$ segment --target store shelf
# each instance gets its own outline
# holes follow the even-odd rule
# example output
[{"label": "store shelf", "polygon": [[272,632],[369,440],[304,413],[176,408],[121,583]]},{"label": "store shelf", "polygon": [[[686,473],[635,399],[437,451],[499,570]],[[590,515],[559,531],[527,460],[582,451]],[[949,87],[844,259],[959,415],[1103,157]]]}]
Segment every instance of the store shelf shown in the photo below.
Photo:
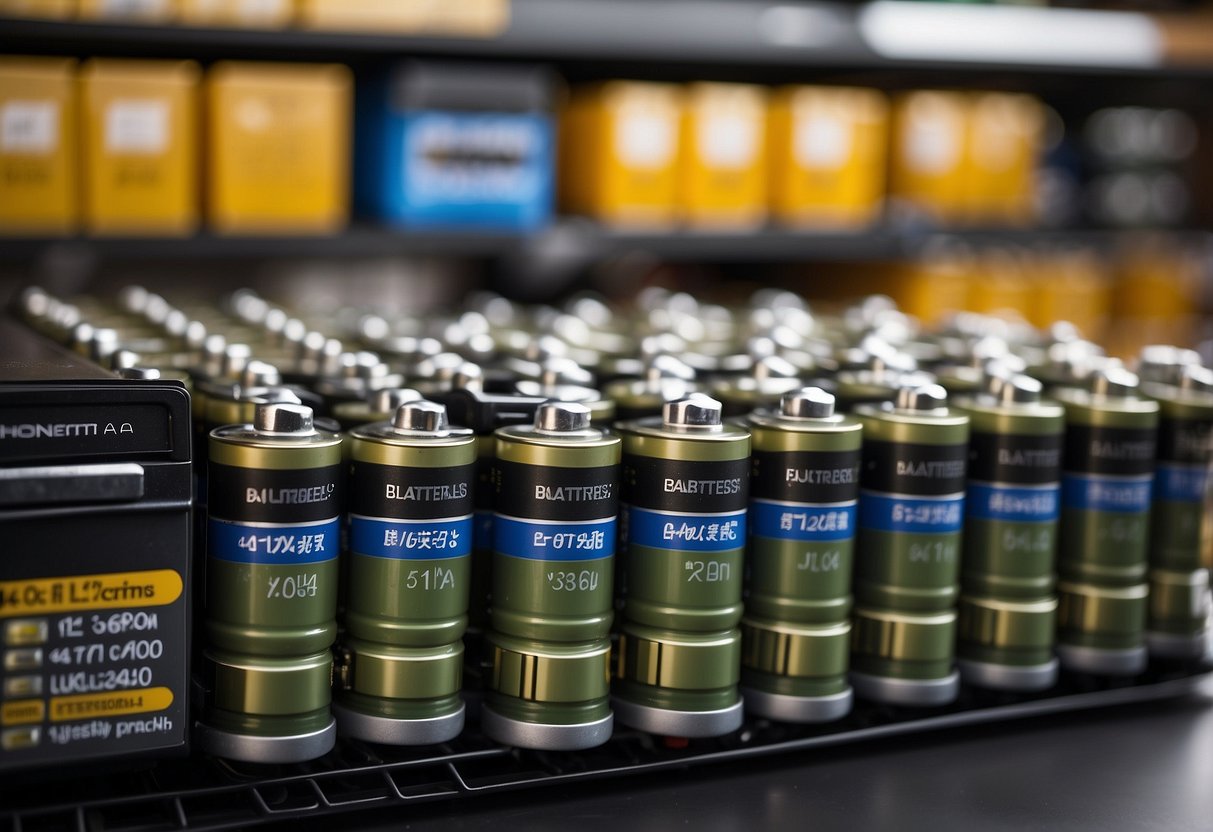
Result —
[{"label": "store shelf", "polygon": [[0,785],[0,830],[56,829],[137,832],[165,829],[209,830],[246,827],[261,822],[324,817],[372,808],[399,807],[405,823],[409,805],[608,778],[644,776],[656,772],[869,742],[907,735],[1100,707],[1136,704],[1185,696],[1213,671],[1210,665],[1197,663],[1185,668],[1152,668],[1137,679],[1116,681],[1066,675],[1055,689],[1038,695],[997,694],[965,688],[959,701],[949,708],[921,711],[897,709],[860,702],[852,714],[840,722],[815,726],[796,726],[751,719],[737,732],[717,739],[695,740],[681,747],[638,732],[619,730],[605,746],[579,753],[517,751],[492,743],[472,729],[450,744],[425,748],[394,748],[344,741],[326,757],[305,765],[283,766],[236,765],[205,757],[165,761],[153,767],[123,772],[115,768],[107,778],[73,777],[70,797],[53,780],[43,787],[34,782]]},{"label": "store shelf", "polygon": [[197,56],[308,57],[348,60],[370,56],[425,55],[567,61],[641,61],[659,64],[707,62],[717,65],[894,68],[903,67],[972,68],[1148,74],[1213,73],[1213,49],[1200,49],[1201,37],[1213,43],[1213,29],[1208,22],[1184,27],[1177,60],[1171,60],[1174,27],[1138,13],[998,6],[961,6],[884,0],[858,5],[829,2],[754,2],[750,0],[512,0],[510,25],[498,36],[485,38],[286,30],[228,29],[0,19],[0,50]]},{"label": "store shelf", "polygon": [[[582,220],[564,220],[535,235],[484,232],[405,230],[362,224],[332,236],[219,236],[204,232],[188,238],[75,237],[71,238],[0,238],[0,261],[14,263],[79,258],[103,261],[208,260],[433,256],[456,258],[521,258],[537,263],[588,264],[594,260],[641,252],[669,262],[877,262],[911,256],[942,236],[979,245],[1068,245],[1107,249],[1134,232],[1113,230],[943,229],[921,226],[899,228],[879,227],[851,232],[803,231],[768,227],[735,231],[617,229]],[[1206,232],[1186,230],[1163,232],[1185,245],[1208,247],[1212,236]]]}]

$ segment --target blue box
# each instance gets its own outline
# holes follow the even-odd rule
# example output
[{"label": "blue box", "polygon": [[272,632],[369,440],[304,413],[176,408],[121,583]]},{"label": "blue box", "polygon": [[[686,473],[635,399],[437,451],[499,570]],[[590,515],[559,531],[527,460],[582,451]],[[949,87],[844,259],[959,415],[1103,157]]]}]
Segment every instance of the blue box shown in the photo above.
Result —
[{"label": "blue box", "polygon": [[547,226],[552,216],[554,177],[554,124],[549,108],[550,84],[546,71],[505,66],[413,64],[359,89],[356,131],[355,200],[360,214],[409,227],[476,229],[528,232]]}]

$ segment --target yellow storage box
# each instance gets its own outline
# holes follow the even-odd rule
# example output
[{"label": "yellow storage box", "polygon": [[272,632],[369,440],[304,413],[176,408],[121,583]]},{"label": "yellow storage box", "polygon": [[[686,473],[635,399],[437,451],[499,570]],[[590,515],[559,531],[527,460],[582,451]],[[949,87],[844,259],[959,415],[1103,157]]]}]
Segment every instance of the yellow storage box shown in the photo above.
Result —
[{"label": "yellow storage box", "polygon": [[783,224],[831,229],[845,229],[866,226],[878,219],[884,204],[888,135],[888,104],[883,94],[870,89],[796,86],[777,89],[772,98],[768,123],[769,189],[771,212]]},{"label": "yellow storage box", "polygon": [[0,57],[0,234],[29,233],[59,234],[73,232],[78,221],[75,81],[73,76],[75,61],[71,59]]},{"label": "yellow storage box", "polygon": [[84,138],[84,217],[87,230],[100,234],[149,235],[188,235],[196,229],[199,221],[198,176],[198,87],[201,71],[193,61],[133,61],[96,59],[85,64],[81,76],[82,130]]},{"label": "yellow storage box", "polygon": [[944,224],[962,221],[966,215],[967,186],[965,182],[967,153],[969,97],[965,93],[926,91],[917,91],[898,96],[894,101],[892,146],[890,152],[890,195],[904,203],[912,210],[923,213]]},{"label": "yellow storage box", "polygon": [[510,13],[509,0],[300,0],[299,16],[301,25],[307,28],[335,30],[454,35],[469,37],[491,37],[499,34],[509,25]]},{"label": "yellow storage box", "polygon": [[349,210],[351,75],[346,66],[324,65],[221,62],[210,71],[207,82],[207,142],[209,151],[207,205],[210,224],[220,233],[333,233],[346,226]]},{"label": "yellow storage box", "polygon": [[635,82],[613,81],[577,90],[561,118],[559,149],[560,154],[558,187],[565,210],[589,215],[604,221],[624,225],[669,225],[675,217],[676,184],[681,90],[676,86]]},{"label": "yellow storage box", "polygon": [[998,93],[980,93],[973,96],[971,104],[966,149],[965,201],[967,218],[971,222],[990,225],[1027,225],[1035,219],[1034,200],[1035,174],[1041,150],[1044,116],[1044,110],[1038,99],[1030,95]]},{"label": "yellow storage box", "polygon": [[687,87],[681,119],[678,190],[680,212],[685,220],[694,225],[711,226],[750,227],[762,223],[766,217],[766,93],[763,88],[749,85],[698,83]]}]

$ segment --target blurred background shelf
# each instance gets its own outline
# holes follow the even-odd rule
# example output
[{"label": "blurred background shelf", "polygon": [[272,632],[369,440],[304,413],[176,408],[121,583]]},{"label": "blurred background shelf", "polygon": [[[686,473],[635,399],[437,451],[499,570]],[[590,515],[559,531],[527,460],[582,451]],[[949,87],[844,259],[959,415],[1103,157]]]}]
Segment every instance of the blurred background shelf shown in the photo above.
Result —
[{"label": "blurred background shelf", "polygon": [[30,52],[60,51],[67,47],[94,54],[282,57],[357,60],[362,58],[413,55],[567,61],[631,61],[670,65],[691,62],[744,66],[866,68],[1009,69],[1021,72],[1073,72],[1172,76],[1213,74],[1213,16],[1184,16],[1181,26],[1159,16],[1138,13],[1028,7],[939,5],[885,0],[863,4],[831,2],[758,2],[735,0],[513,0],[508,26],[496,36],[475,37],[420,33],[367,33],[280,29],[244,29],[0,19],[0,50]]},{"label": "blurred background shelf", "polygon": [[[203,232],[187,238],[149,237],[0,238],[0,261],[33,263],[47,258],[86,257],[101,260],[198,260],[372,257],[526,258],[539,261],[588,261],[633,253],[646,253],[663,260],[685,262],[874,262],[916,255],[935,240],[948,239],[979,246],[998,245],[1080,246],[1112,249],[1120,239],[1155,232],[1135,230],[1068,230],[912,227],[900,228],[877,227],[854,231],[816,231],[769,228],[718,231],[682,229],[663,230],[616,228],[570,218],[536,234],[401,229],[358,223],[342,233],[325,236],[226,236]],[[1178,245],[1213,246],[1213,233],[1198,230],[1160,231]]]}]

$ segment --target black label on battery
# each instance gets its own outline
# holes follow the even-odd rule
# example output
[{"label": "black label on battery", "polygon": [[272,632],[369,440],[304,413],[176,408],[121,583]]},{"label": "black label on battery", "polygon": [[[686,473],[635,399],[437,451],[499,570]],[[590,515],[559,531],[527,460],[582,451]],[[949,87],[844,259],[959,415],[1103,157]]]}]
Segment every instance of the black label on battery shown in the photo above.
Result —
[{"label": "black label on battery", "polygon": [[882,492],[907,495],[940,496],[965,491],[968,444],[934,445],[864,440],[861,484],[864,489]]},{"label": "black label on battery", "polygon": [[476,471],[475,463],[449,467],[406,467],[382,465],[368,462],[353,462],[351,466],[349,512],[369,517],[417,520],[466,516],[473,512],[473,481]]},{"label": "black label on battery", "polygon": [[586,468],[569,468],[526,464],[497,459],[494,473],[495,509],[498,513],[518,518],[565,521],[592,520],[615,516],[618,512],[619,490],[619,469],[615,465]]},{"label": "black label on battery", "polygon": [[666,459],[635,455],[624,455],[623,462],[624,503],[655,510],[697,513],[719,513],[739,511],[746,508],[748,502],[750,458],[720,461],[690,461]]},{"label": "black label on battery", "polygon": [[239,467],[210,463],[208,483],[208,514],[216,519],[243,522],[300,523],[332,518],[342,511],[343,472],[340,464],[316,468],[271,470]]},{"label": "black label on battery", "polygon": [[1049,435],[1006,434],[982,432],[972,432],[970,440],[968,478],[975,481],[1008,484],[1039,485],[1055,483],[1060,480],[1062,437],[1060,433]]},{"label": "black label on battery", "polygon": [[1205,420],[1180,420],[1163,418],[1160,422],[1158,436],[1157,459],[1161,461],[1199,464],[1208,462],[1213,452],[1213,419]]},{"label": "black label on battery", "polygon": [[1154,468],[1156,445],[1156,430],[1149,428],[1120,428],[1071,425],[1066,429],[1064,457],[1064,470],[1068,472],[1114,475],[1140,475],[1152,473]]},{"label": "black label on battery", "polygon": [[856,449],[847,451],[801,451],[785,452],[755,451],[752,456],[751,475],[752,496],[756,498],[801,503],[834,503],[855,500],[858,494],[861,453]]}]

